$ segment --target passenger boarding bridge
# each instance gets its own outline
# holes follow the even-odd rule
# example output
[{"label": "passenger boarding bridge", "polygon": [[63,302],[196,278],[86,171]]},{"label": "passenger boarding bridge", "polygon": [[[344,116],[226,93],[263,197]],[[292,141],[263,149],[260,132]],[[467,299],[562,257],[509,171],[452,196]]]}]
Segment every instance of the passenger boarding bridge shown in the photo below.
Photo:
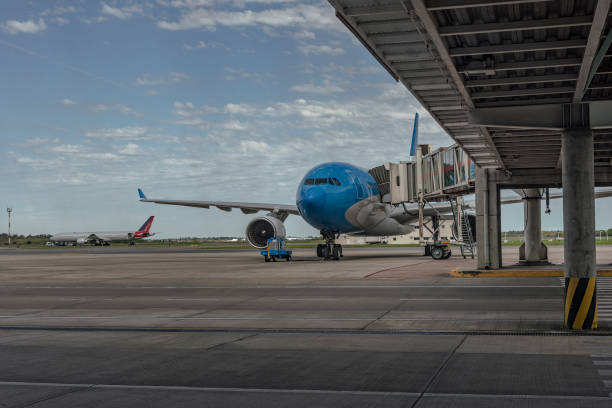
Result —
[{"label": "passenger boarding bridge", "polygon": [[432,151],[430,145],[421,145],[417,148],[415,160],[410,162],[389,163],[370,169],[369,172],[376,181],[384,201],[394,204],[419,202],[418,188],[422,189],[422,199],[429,201],[443,201],[465,195],[475,193],[475,165],[461,146],[456,145]]}]

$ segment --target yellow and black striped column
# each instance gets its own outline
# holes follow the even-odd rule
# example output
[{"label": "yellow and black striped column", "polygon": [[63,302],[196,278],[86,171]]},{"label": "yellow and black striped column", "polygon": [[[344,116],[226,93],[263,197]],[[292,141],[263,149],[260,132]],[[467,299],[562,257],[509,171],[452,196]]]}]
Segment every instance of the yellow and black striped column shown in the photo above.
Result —
[{"label": "yellow and black striped column", "polygon": [[585,278],[573,277],[565,277],[565,301],[564,316],[565,328],[570,329],[593,329],[597,328],[598,319],[597,310],[596,287],[596,277]]}]

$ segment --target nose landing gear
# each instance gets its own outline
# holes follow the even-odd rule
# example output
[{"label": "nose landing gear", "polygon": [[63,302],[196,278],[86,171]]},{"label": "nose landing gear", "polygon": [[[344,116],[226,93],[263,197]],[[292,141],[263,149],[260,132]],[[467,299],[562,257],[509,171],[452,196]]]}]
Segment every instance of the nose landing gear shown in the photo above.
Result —
[{"label": "nose landing gear", "polygon": [[326,260],[338,260],[343,257],[342,252],[342,247],[340,244],[336,244],[335,240],[337,236],[337,233],[332,231],[322,230],[321,234],[326,241],[326,244],[317,244],[317,256]]}]

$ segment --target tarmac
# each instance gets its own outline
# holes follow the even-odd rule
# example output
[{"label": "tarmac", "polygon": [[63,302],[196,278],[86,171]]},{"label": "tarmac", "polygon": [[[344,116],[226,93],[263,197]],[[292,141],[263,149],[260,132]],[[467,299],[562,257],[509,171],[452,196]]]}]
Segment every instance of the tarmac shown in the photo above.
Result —
[{"label": "tarmac", "polygon": [[[612,407],[612,278],[598,278],[600,330],[575,333],[562,330],[563,284],[560,277],[482,277],[476,280],[451,277],[450,270],[474,267],[474,261],[455,256],[438,262],[422,256],[419,248],[372,248],[346,249],[342,261],[322,261],[315,258],[312,249],[295,249],[295,262],[265,263],[255,250],[235,251],[140,247],[0,251],[0,407],[170,407],[245,407],[250,406],[291,407]],[[598,247],[598,264],[612,263],[612,247]],[[505,263],[518,259],[517,248],[504,248]],[[551,261],[562,262],[562,247],[550,247]]]}]

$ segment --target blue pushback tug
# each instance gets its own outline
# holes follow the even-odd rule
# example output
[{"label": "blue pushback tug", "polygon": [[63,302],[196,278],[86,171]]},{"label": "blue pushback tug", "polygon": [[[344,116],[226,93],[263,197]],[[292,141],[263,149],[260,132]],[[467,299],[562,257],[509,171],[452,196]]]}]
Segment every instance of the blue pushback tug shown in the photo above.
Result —
[{"label": "blue pushback tug", "polygon": [[290,261],[292,252],[293,251],[285,249],[286,240],[281,238],[272,237],[267,240],[267,247],[263,250],[260,251],[261,255],[264,256],[265,261],[268,262],[272,261],[275,262],[279,259],[285,259],[286,261]]}]

